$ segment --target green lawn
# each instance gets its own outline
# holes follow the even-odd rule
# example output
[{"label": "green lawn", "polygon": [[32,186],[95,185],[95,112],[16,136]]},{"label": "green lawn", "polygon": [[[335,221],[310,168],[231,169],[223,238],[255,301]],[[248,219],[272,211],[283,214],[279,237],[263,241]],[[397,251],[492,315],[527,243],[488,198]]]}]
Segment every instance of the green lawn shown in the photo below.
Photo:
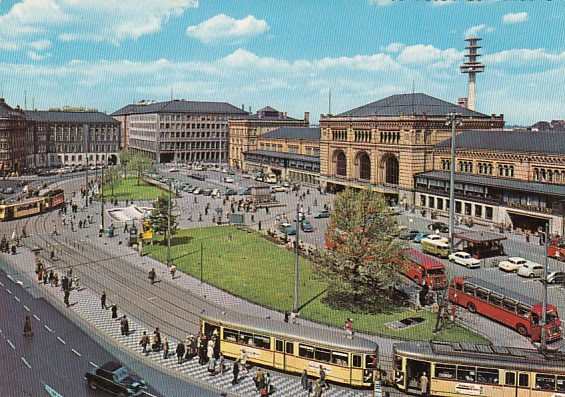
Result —
[{"label": "green lawn", "polygon": [[[254,232],[249,233],[239,230],[234,226],[211,227],[180,230],[171,242],[171,256],[178,269],[199,279],[201,270],[205,282],[265,307],[282,312],[292,309],[294,304],[294,282],[295,254],[264,239],[261,234]],[[435,322],[435,316],[427,311],[416,312],[401,308],[390,314],[370,315],[354,314],[348,311],[334,310],[323,304],[320,300],[325,290],[325,284],[313,275],[311,263],[300,258],[300,276],[299,299],[302,317],[341,328],[345,319],[349,317],[353,318],[355,330],[403,339],[431,340]],[[477,343],[489,343],[485,339],[459,326],[452,325],[438,333],[437,338],[446,341],[465,341]],[[414,316],[424,317],[427,321],[402,331],[391,330],[385,323]],[[165,264],[167,248],[159,241],[154,245],[145,247],[146,253]],[[201,265],[201,246],[202,248],[202,268]]]},{"label": "green lawn", "polygon": [[120,201],[133,198],[135,200],[148,200],[155,201],[160,196],[166,194],[165,190],[150,184],[143,180],[141,180],[139,184],[137,178],[128,178],[126,179],[121,179],[121,183],[115,184],[112,196],[112,189],[108,184],[104,185],[104,196],[108,200],[111,198],[116,198]]}]

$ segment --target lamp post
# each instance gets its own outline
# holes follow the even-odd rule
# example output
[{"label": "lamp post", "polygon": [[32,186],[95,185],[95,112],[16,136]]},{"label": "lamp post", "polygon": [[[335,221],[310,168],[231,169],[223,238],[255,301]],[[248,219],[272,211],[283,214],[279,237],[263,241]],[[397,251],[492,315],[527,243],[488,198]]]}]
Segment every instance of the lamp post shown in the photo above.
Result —
[{"label": "lamp post", "polygon": [[455,216],[454,182],[455,174],[455,153],[456,147],[455,143],[456,133],[456,126],[460,124],[460,114],[456,113],[453,111],[447,115],[446,125],[451,125],[451,148],[450,171],[450,175],[449,208],[449,244],[452,251],[454,247],[454,241],[453,234],[454,236]]},{"label": "lamp post", "polygon": [[103,185],[104,187],[104,164],[101,169],[101,179],[100,183],[101,201],[101,221],[102,231],[104,231],[105,222],[104,217],[104,205],[105,203]]},{"label": "lamp post", "polygon": [[297,313],[299,312],[299,241],[300,221],[300,217],[299,213],[300,209],[300,204],[297,204],[296,219],[296,234],[295,253],[296,257],[295,264],[295,277],[294,300],[294,312]]},{"label": "lamp post", "polygon": [[167,264],[169,267],[172,263],[171,256],[171,227],[170,223],[171,215],[171,204],[172,198],[171,194],[173,186],[172,185],[172,181],[169,185],[169,196],[167,212]]}]

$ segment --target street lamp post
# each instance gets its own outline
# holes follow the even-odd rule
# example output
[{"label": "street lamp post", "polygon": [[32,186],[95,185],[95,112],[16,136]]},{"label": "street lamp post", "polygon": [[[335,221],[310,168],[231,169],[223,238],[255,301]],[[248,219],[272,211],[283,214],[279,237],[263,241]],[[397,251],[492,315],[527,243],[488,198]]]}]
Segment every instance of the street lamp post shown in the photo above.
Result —
[{"label": "street lamp post", "polygon": [[104,182],[104,166],[102,166],[101,171],[100,192],[101,190],[101,219],[102,233],[104,230],[105,223],[104,214],[104,206],[105,202],[104,195],[104,188],[103,190]]},{"label": "street lamp post", "polygon": [[295,253],[296,257],[295,264],[295,277],[294,300],[294,312],[297,313],[299,312],[299,241],[300,221],[300,217],[299,213],[300,209],[300,204],[297,204],[296,219],[296,234]]},{"label": "street lamp post", "polygon": [[171,203],[172,199],[171,194],[173,186],[172,185],[172,181],[169,185],[169,196],[167,214],[167,265],[170,266],[172,262],[171,257],[171,226],[170,222],[171,216]]},{"label": "street lamp post", "polygon": [[453,111],[447,115],[446,125],[451,125],[451,151],[450,168],[449,213],[449,244],[452,251],[454,247],[454,236],[455,218],[455,203],[454,194],[455,190],[454,186],[455,172],[455,153],[456,147],[455,143],[456,133],[456,126],[460,124],[460,114],[456,113]]}]

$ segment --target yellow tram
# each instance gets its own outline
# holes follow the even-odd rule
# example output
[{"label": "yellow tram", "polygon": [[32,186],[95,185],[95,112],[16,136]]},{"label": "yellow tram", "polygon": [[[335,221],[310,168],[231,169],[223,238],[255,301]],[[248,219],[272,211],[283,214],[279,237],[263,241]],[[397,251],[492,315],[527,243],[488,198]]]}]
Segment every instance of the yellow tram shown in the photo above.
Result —
[{"label": "yellow tram", "polygon": [[537,350],[488,345],[482,345],[460,342],[421,342],[412,341],[395,343],[394,348],[394,382],[398,389],[410,393],[421,394],[421,379],[424,372],[429,380],[429,387],[428,391],[431,396],[456,396],[467,395],[491,397],[565,397],[565,353],[547,351],[543,353]]},{"label": "yellow tram", "polygon": [[0,205],[0,221],[7,221],[11,220],[39,214],[44,212],[46,204],[46,199],[43,197],[38,197],[25,200],[10,204]]},{"label": "yellow tram", "polygon": [[375,342],[355,336],[349,339],[344,331],[313,328],[302,324],[300,325],[251,316],[235,313],[221,312],[215,315],[202,315],[201,320],[201,329],[208,337],[216,331],[220,339],[220,350],[225,357],[239,358],[243,349],[247,353],[249,362],[287,372],[301,373],[305,368],[310,376],[318,376],[321,366],[324,370],[328,381],[360,387],[371,387],[374,371],[377,366],[378,346]]}]

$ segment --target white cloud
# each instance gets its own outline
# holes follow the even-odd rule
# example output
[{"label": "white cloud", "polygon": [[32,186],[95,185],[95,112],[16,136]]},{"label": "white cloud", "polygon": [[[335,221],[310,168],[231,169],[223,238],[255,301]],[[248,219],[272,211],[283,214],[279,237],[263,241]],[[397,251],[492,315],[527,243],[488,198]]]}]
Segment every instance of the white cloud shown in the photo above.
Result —
[{"label": "white cloud", "polygon": [[506,64],[509,66],[526,66],[530,67],[546,63],[555,63],[553,64],[565,63],[565,52],[557,53],[551,53],[541,47],[540,49],[512,49],[486,55],[483,58],[483,62],[491,64]]},{"label": "white cloud", "polygon": [[0,49],[13,50],[30,47],[33,42],[57,38],[61,40],[79,40],[108,41],[117,45],[125,39],[136,39],[144,35],[159,31],[162,25],[171,17],[181,15],[186,9],[198,6],[198,0],[121,0],[117,1],[97,0],[22,0],[17,3],[6,13],[0,16]]},{"label": "white cloud", "polygon": [[443,50],[437,48],[432,45],[426,45],[420,44],[406,47],[399,53],[397,60],[403,64],[411,64],[423,66],[429,65],[436,68],[449,67],[457,63],[461,60],[463,53],[455,49],[451,48]]},{"label": "white cloud", "polygon": [[526,12],[520,12],[518,13],[510,13],[503,16],[503,23],[511,24],[524,22],[528,20],[528,13]]},{"label": "white cloud", "polygon": [[469,28],[465,31],[465,37],[468,38],[472,38],[476,37],[480,33],[492,33],[495,29],[491,27],[484,24],[480,24],[480,25],[473,26]]},{"label": "white cloud", "polygon": [[33,60],[38,61],[39,61],[43,60],[52,56],[51,53],[40,54],[35,51],[31,50],[30,49],[27,53],[28,57]]},{"label": "white cloud", "polygon": [[393,0],[369,0],[369,5],[370,5],[386,6],[391,4],[395,1]]},{"label": "white cloud", "polygon": [[401,51],[405,46],[403,43],[395,42],[387,45],[384,49],[387,52],[397,53]]},{"label": "white cloud", "polygon": [[219,14],[197,25],[188,27],[186,33],[190,37],[194,38],[204,43],[211,43],[221,41],[227,41],[231,43],[240,43],[248,38],[259,35],[267,31],[270,28],[265,20],[257,20],[254,16],[250,15],[243,19],[237,20],[224,14]]}]

